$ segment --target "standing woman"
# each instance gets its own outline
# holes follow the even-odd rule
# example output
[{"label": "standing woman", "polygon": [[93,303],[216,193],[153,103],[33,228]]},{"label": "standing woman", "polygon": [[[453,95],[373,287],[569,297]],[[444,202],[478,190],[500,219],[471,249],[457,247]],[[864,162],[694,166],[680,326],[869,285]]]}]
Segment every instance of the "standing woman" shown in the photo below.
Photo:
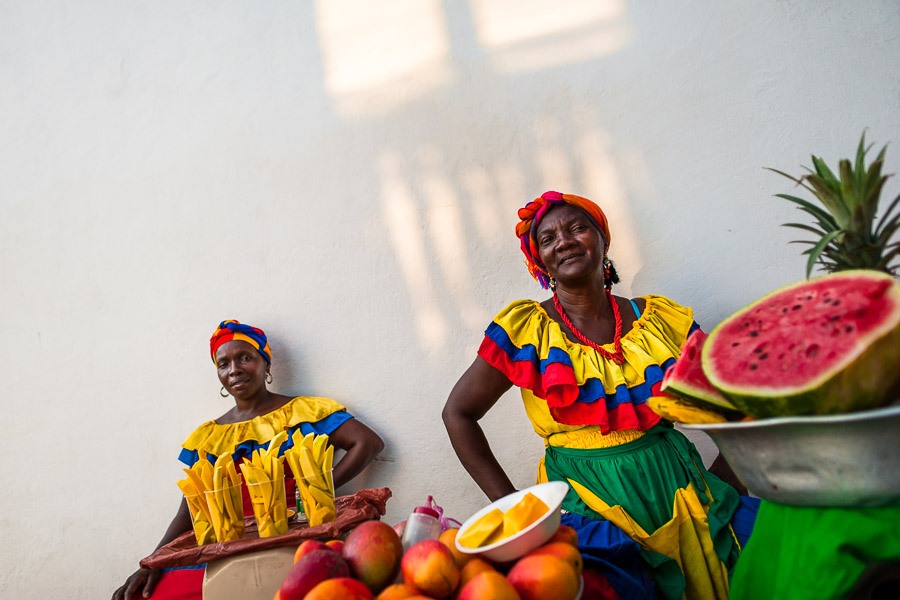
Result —
[{"label": "standing woman", "polygon": [[[237,463],[260,448],[267,448],[269,441],[282,431],[287,431],[288,437],[279,451],[279,456],[293,446],[292,434],[298,430],[304,435],[311,432],[329,435],[329,443],[347,452],[334,467],[333,475],[335,488],[349,482],[383,449],[383,442],[375,432],[353,417],[336,401],[324,398],[282,395],[271,392],[265,384],[272,382],[271,369],[272,354],[265,334],[261,329],[230,320],[221,322],[210,340],[210,355],[216,367],[223,397],[233,396],[235,405],[223,415],[198,427],[183,443],[179,459],[189,467],[199,460],[199,451],[205,451],[208,459],[213,463],[217,456],[230,452]],[[113,594],[113,600],[127,600],[142,598],[200,600],[203,574],[202,568],[172,570],[165,572],[140,568]],[[161,547],[193,527],[186,501],[182,498],[179,508],[157,548]],[[245,516],[252,514],[251,503],[243,487]],[[294,498],[293,482],[286,479],[287,498]]]},{"label": "standing woman", "polygon": [[730,522],[740,502],[738,491],[705,469],[694,445],[646,405],[691,332],[697,329],[691,310],[659,295],[631,299],[611,295],[610,287],[619,279],[607,255],[611,238],[605,214],[594,202],[578,196],[548,192],[519,210],[516,231],[531,275],[554,295],[546,301],[519,300],[499,313],[487,329],[476,359],[454,387],[442,413],[453,447],[466,470],[492,501],[516,490],[497,461],[478,422],[512,385],[520,387],[525,409],[536,433],[544,439],[546,452],[538,467],[538,481],[567,481],[571,488],[563,503],[563,523],[575,528],[588,564],[601,571],[623,599],[654,597],[648,575],[662,598],[726,599],[730,573],[741,549]]}]

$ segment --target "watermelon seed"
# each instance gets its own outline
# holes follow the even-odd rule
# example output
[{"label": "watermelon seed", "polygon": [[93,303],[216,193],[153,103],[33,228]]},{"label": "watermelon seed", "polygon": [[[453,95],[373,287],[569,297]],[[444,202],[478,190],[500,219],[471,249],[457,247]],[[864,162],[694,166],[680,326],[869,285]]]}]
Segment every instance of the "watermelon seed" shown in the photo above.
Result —
[{"label": "watermelon seed", "polygon": [[732,345],[732,347],[735,347],[739,345],[741,343],[739,342],[733,342]]},{"label": "watermelon seed", "polygon": [[857,311],[856,315],[857,317],[861,317],[865,314],[865,310],[864,309],[860,309],[862,310]]},{"label": "watermelon seed", "polygon": [[809,346],[806,351],[806,354],[808,358],[813,358],[818,355],[820,348],[817,344],[812,344],[814,345]]},{"label": "watermelon seed", "polygon": [[813,298],[814,297],[810,295],[805,298],[808,300],[812,300]]},{"label": "watermelon seed", "polygon": [[830,317],[830,321],[836,321],[840,319],[842,317],[839,315],[835,315]]},{"label": "watermelon seed", "polygon": [[789,309],[787,307],[783,307],[785,308],[782,308],[782,313],[787,313]]},{"label": "watermelon seed", "polygon": [[853,328],[851,325],[849,325],[845,327],[845,331],[849,333],[850,332],[854,329]]},{"label": "watermelon seed", "polygon": [[833,306],[837,306],[839,305],[841,301],[840,300],[836,300],[833,302]]},{"label": "watermelon seed", "polygon": [[752,364],[749,366],[750,370],[756,370],[758,367],[758,365],[756,364]]},{"label": "watermelon seed", "polygon": [[752,337],[757,337],[759,334],[759,332],[755,331],[751,331],[749,335]]},{"label": "watermelon seed", "polygon": [[792,310],[798,310],[802,308],[802,306],[801,304],[797,304],[792,307]]},{"label": "watermelon seed", "polygon": [[827,304],[831,302],[831,299],[829,298],[825,298],[823,302]]},{"label": "watermelon seed", "polygon": [[768,355],[767,353],[763,353],[759,358],[761,359],[759,360],[763,360],[767,359]]},{"label": "watermelon seed", "polygon": [[757,348],[753,350],[753,353],[759,353],[763,350],[762,349],[761,347],[757,347]]}]

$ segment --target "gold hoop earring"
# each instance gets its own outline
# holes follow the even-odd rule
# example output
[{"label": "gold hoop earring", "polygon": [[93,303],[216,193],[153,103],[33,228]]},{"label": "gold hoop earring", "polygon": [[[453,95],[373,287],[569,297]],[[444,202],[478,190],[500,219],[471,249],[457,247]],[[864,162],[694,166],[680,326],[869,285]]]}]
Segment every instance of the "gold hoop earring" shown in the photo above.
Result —
[{"label": "gold hoop earring", "polygon": [[221,397],[226,398],[230,396],[230,395],[225,389],[223,385],[220,390],[220,395]]},{"label": "gold hoop earring", "polygon": [[267,384],[271,384],[273,380],[273,376],[272,376],[271,372],[267,372],[266,375],[266,379],[265,379]]}]

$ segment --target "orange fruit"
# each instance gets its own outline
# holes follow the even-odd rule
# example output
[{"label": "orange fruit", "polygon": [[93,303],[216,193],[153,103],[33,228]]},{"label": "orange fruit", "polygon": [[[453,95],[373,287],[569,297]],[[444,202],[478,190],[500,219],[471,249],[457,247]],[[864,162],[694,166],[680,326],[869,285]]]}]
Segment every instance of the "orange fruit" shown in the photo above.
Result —
[{"label": "orange fruit", "polygon": [[492,564],[481,558],[474,557],[463,567],[461,571],[459,588],[462,588],[472,579],[477,575],[484,572],[489,572],[496,571],[495,567]]},{"label": "orange fruit", "polygon": [[386,588],[377,596],[377,600],[404,600],[415,597],[420,596],[420,592],[412,585],[404,583],[391,584]]},{"label": "orange fruit", "polygon": [[522,600],[572,600],[576,597],[579,585],[578,578],[573,567],[565,560],[549,554],[541,555],[528,555],[518,561],[509,572],[507,577],[509,581],[519,594]]},{"label": "orange fruit", "polygon": [[460,572],[450,551],[443,543],[433,539],[419,541],[404,553],[401,563],[401,569],[403,576],[403,581],[416,587],[422,594],[438,599],[446,598],[457,588],[460,576]]},{"label": "orange fruit", "polygon": [[575,571],[577,576],[581,575],[584,564],[583,557],[576,547],[564,542],[552,542],[538,548],[529,553],[528,556],[537,555],[551,555],[559,557],[569,563]]},{"label": "orange fruit", "polygon": [[521,600],[520,596],[510,582],[501,574],[495,571],[481,572],[471,579],[460,591],[457,600]]},{"label": "orange fruit", "polygon": [[304,596],[304,600],[373,600],[373,595],[367,586],[358,580],[351,578],[334,578],[320,582],[314,587]]},{"label": "orange fruit", "polygon": [[458,550],[455,541],[459,528],[450,528],[441,533],[441,534],[438,540],[447,546],[453,556],[458,567],[462,569],[465,565],[472,557],[473,555],[463,553]]},{"label": "orange fruit", "polygon": [[335,551],[334,549],[326,545],[325,543],[318,540],[309,539],[301,543],[296,550],[293,560],[295,565],[302,557],[311,552],[317,550],[324,550]]},{"label": "orange fruit", "polygon": [[576,547],[578,546],[578,536],[575,529],[566,525],[561,525],[547,543],[560,542],[565,542]]}]

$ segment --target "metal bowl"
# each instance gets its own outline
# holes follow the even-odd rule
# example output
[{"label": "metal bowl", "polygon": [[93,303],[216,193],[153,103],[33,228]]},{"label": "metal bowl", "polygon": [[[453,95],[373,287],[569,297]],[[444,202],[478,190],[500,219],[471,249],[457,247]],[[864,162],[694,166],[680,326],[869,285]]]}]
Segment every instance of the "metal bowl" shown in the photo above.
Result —
[{"label": "metal bowl", "polygon": [[802,506],[855,507],[874,507],[900,503],[900,404],[885,408],[839,415],[773,418],[747,422],[682,425],[685,429],[701,430],[709,434],[742,483],[754,494],[764,499],[784,504]]}]

